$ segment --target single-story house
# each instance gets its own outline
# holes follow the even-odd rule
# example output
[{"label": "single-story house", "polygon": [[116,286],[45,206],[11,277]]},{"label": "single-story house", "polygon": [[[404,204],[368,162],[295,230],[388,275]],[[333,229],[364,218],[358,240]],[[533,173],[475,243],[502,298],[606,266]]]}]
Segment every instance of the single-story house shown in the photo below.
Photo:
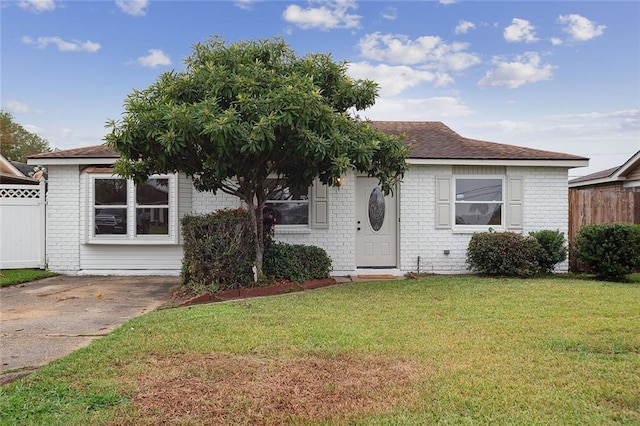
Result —
[{"label": "single-story house", "polygon": [[[543,229],[558,229],[566,234],[568,226],[568,169],[588,165],[588,159],[578,156],[464,138],[440,122],[403,122],[379,121],[372,124],[388,134],[404,134],[412,149],[404,179],[393,195],[383,196],[374,179],[352,173],[342,177],[340,187],[328,187],[317,183],[308,188],[280,188],[268,205],[279,216],[275,231],[275,240],[321,246],[333,260],[333,274],[337,276],[373,273],[401,275],[408,272],[462,273],[467,271],[466,250],[472,233],[489,229],[527,232]],[[105,144],[36,155],[29,158],[29,164],[48,167],[49,176],[46,242],[48,267],[53,271],[69,274],[176,274],[180,273],[182,256],[180,218],[189,213],[199,214],[242,205],[237,198],[221,193],[216,195],[196,191],[187,177],[181,174],[153,176],[141,187],[112,174],[112,165],[119,155]],[[566,263],[559,268],[566,270]]]},{"label": "single-story house", "polygon": [[[577,178],[569,181],[569,242],[573,241],[579,230],[582,226],[593,224],[622,222],[640,224],[640,150],[633,155],[622,165]],[[571,264],[572,270],[577,268],[576,262],[572,259]]]}]

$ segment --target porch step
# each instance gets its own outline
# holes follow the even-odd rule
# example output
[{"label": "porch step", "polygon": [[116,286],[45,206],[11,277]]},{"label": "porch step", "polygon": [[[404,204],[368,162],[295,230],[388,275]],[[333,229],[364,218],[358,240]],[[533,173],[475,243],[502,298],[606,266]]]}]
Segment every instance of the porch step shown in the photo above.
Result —
[{"label": "porch step", "polygon": [[370,280],[386,280],[395,279],[399,278],[399,277],[392,274],[361,274],[357,275],[358,280],[359,279]]}]

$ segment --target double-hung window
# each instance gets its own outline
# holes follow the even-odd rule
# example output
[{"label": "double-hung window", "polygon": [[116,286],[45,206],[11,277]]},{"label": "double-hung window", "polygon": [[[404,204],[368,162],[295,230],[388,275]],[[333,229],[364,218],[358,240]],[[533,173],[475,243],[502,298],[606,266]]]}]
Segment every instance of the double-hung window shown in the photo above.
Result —
[{"label": "double-hung window", "polygon": [[136,235],[169,235],[169,178],[154,178],[141,185],[136,185]]},{"label": "double-hung window", "polygon": [[89,225],[88,234],[90,242],[110,242],[171,243],[176,242],[176,235],[175,176],[171,175],[153,176],[144,183],[137,185],[131,180],[121,178],[111,175],[89,174],[88,183],[91,203],[88,213],[88,221]]},{"label": "double-hung window", "polygon": [[310,209],[309,200],[309,187],[303,186],[298,187],[288,185],[286,181],[281,179],[267,179],[267,192],[266,213],[275,216],[276,226],[287,225],[309,226]]},{"label": "double-hung window", "polygon": [[466,177],[455,177],[454,193],[455,215],[455,226],[494,226],[501,227],[504,223],[504,181],[502,177]]}]

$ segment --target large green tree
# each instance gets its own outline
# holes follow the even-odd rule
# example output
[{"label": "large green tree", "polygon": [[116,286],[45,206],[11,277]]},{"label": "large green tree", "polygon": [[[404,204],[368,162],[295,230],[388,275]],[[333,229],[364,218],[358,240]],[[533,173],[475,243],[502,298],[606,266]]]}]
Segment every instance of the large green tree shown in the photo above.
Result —
[{"label": "large green tree", "polygon": [[228,193],[238,197],[250,206],[256,238],[256,266],[261,272],[263,255],[263,210],[268,194],[267,177],[277,176],[296,186],[310,185],[317,176],[324,184],[335,185],[337,177],[352,170],[377,178],[386,194],[392,190],[405,173],[408,150],[400,137],[386,135],[353,114],[357,111],[373,106],[379,86],[373,81],[351,79],[346,73],[347,63],[333,61],[329,54],[311,54],[300,57],[280,38],[257,41],[245,41],[228,44],[216,36],[206,42],[194,45],[184,71],[163,73],[149,88],[134,91],[126,98],[123,118],[109,122],[106,141],[122,155],[115,170],[120,174],[141,181],[153,173],[185,172],[198,190]]},{"label": "large green tree", "polygon": [[13,116],[8,112],[0,111],[0,152],[9,160],[20,162],[26,162],[28,156],[44,152],[49,152],[51,149],[48,142],[36,134],[29,132],[21,125],[15,122]]}]

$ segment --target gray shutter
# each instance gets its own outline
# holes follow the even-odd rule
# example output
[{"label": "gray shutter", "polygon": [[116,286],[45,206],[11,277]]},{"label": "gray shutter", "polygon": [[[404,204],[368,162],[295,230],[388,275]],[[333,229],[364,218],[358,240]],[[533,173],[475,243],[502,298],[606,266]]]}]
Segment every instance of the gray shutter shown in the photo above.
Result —
[{"label": "gray shutter", "polygon": [[325,229],[329,227],[329,201],[328,186],[321,183],[319,179],[316,178],[311,189],[312,197],[311,196],[312,210],[311,212],[312,216],[311,224],[312,228],[321,229]]},{"label": "gray shutter", "polygon": [[451,202],[451,176],[445,177],[436,177],[436,195],[435,218],[435,227],[438,229],[446,229],[451,228],[451,211],[452,207]]},{"label": "gray shutter", "polygon": [[523,207],[524,205],[523,200],[524,198],[523,177],[508,177],[508,194],[507,217],[507,227],[510,229],[523,229]]},{"label": "gray shutter", "polygon": [[176,232],[178,236],[178,241],[181,245],[184,243],[181,226],[181,220],[186,215],[192,213],[192,191],[193,185],[191,179],[186,176],[186,174],[177,174],[174,183],[176,187],[176,196],[177,202],[169,208],[173,208],[176,204],[178,209],[177,214],[177,228]]}]

